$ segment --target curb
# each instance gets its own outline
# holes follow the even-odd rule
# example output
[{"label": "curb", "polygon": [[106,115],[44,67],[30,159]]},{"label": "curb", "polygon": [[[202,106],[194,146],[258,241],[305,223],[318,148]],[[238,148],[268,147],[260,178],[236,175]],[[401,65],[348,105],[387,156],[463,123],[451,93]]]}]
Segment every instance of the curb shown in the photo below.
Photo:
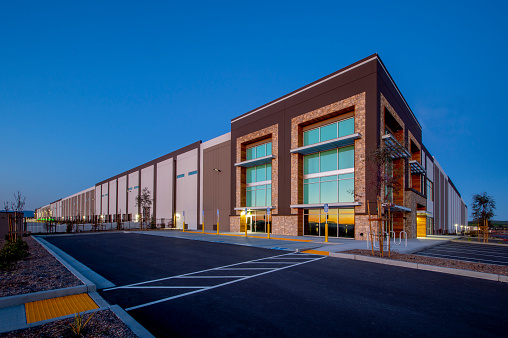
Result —
[{"label": "curb", "polygon": [[53,290],[43,291],[33,293],[17,295],[9,296],[0,298],[0,308],[5,308],[20,305],[31,302],[50,299],[53,298],[74,295],[84,293],[88,293],[86,285],[82,285],[78,286]]},{"label": "curb", "polygon": [[449,274],[495,281],[508,283],[508,276],[474,271],[442,267],[416,263],[407,262],[403,261],[389,260],[381,258],[358,255],[339,253],[330,253],[329,256],[331,257],[362,261],[387,265],[395,266],[399,267],[416,269]]},{"label": "curb", "polygon": [[41,245],[56,259],[66,268],[80,280],[85,284],[86,288],[86,292],[93,292],[97,291],[96,285],[93,283],[79,272],[67,262],[57,254],[49,247],[50,245],[45,239],[41,238],[37,238],[36,236],[31,236]]},{"label": "curb", "polygon": [[409,254],[413,254],[417,252],[432,248],[437,246],[445,244],[449,242],[449,240],[445,240],[430,244],[422,248],[410,250],[408,250],[400,253]]},{"label": "curb", "polygon": [[[82,312],[86,314],[109,309],[136,335],[143,338],[150,338],[154,337],[149,331],[140,324],[124,310],[119,305],[109,305],[97,292],[96,285],[89,280],[69,264],[49,247],[50,244],[42,238],[38,238],[31,236],[41,245],[54,257],[72,273],[85,284],[78,286],[38,292],[34,293],[10,296],[4,297],[0,297],[0,309],[10,307],[23,305],[29,302],[44,300],[58,297],[67,296],[84,293],[88,293],[91,298],[100,308]],[[60,320],[70,318],[74,318],[74,314],[53,318],[33,323],[14,326],[6,330],[0,331],[0,334],[38,326]]]},{"label": "curb", "polygon": [[119,306],[117,305],[113,305],[109,307],[120,319],[123,322],[139,337],[144,338],[150,338],[154,337],[149,331],[140,324],[133,318],[123,309]]},{"label": "curb", "polygon": [[495,243],[488,243],[473,241],[455,240],[451,240],[451,242],[458,243],[472,244],[481,245],[486,245],[497,246],[508,247],[508,245],[507,244]]}]

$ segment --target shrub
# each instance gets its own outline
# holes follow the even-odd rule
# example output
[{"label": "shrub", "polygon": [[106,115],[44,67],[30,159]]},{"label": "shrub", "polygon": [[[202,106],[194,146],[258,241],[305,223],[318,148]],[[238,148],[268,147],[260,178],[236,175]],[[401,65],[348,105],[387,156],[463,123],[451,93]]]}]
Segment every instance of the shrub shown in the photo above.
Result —
[{"label": "shrub", "polygon": [[7,241],[4,245],[0,251],[0,270],[8,270],[13,268],[18,260],[22,259],[29,256],[29,249],[28,244],[21,239],[16,240],[18,241]]}]

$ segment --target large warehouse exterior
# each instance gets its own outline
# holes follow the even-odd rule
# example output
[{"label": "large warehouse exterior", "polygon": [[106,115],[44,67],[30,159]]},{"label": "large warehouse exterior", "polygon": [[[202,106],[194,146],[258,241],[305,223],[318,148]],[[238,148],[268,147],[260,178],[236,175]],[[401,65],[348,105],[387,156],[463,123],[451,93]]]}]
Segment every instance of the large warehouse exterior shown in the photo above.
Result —
[{"label": "large warehouse exterior", "polygon": [[[85,221],[115,222],[119,218],[125,222],[138,222],[142,211],[135,201],[145,187],[153,196],[151,216],[161,228],[175,227],[181,229],[184,223],[191,229],[215,230],[219,221],[220,231],[266,232],[266,220],[271,219],[272,233],[297,236],[324,236],[325,203],[329,207],[328,218],[330,236],[366,239],[369,228],[368,203],[373,214],[378,193],[376,172],[369,166],[372,153],[381,148],[390,150],[391,177],[397,182],[385,196],[391,196],[392,228],[395,232],[406,231],[409,238],[431,234],[452,233],[467,222],[467,208],[458,191],[436,160],[423,145],[421,126],[377,54],[375,54],[231,120],[231,132],[206,142],[199,141],[132,169],[102,181],[81,192],[54,202],[36,210],[38,218],[50,216],[59,220],[78,219]],[[403,173],[395,179],[395,171]]]}]

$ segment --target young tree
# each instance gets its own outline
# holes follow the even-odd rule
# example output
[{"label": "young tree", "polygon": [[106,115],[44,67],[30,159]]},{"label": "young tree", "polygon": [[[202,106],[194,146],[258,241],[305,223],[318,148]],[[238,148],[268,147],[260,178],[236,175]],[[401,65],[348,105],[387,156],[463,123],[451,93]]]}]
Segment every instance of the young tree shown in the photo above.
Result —
[{"label": "young tree", "polygon": [[495,201],[493,197],[489,195],[485,192],[478,194],[474,194],[472,198],[473,199],[472,208],[472,216],[474,221],[482,225],[486,223],[494,217],[494,211],[496,208]]},{"label": "young tree", "polygon": [[152,203],[151,192],[146,186],[142,191],[140,195],[136,196],[136,206],[137,206],[141,207],[142,211],[142,226],[144,226],[146,220],[148,220],[150,215],[150,210]]},{"label": "young tree", "polygon": [[[383,226],[387,211],[395,204],[395,197],[399,194],[403,186],[403,167],[395,162],[401,160],[394,160],[394,152],[382,145],[381,145],[369,152],[366,157],[367,170],[374,174],[370,176],[368,184],[374,188],[377,197],[376,206],[378,207],[376,220],[378,223],[378,229],[376,229],[378,238],[381,256],[383,256],[383,247],[384,237],[383,233],[385,230]],[[371,234],[371,242],[374,240],[372,232],[374,230],[370,228]],[[387,227],[393,222],[389,218]]]}]

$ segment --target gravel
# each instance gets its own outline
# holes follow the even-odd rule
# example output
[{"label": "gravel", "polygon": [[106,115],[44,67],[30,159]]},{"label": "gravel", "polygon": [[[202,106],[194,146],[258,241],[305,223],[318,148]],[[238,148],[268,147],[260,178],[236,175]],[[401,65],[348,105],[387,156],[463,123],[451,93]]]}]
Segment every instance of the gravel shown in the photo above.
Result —
[{"label": "gravel", "polygon": [[[83,285],[81,281],[69,271],[37,242],[31,236],[23,239],[28,243],[30,256],[18,262],[15,268],[10,271],[0,271],[0,297],[16,295]],[[137,337],[111,310],[102,310],[95,313],[83,332],[83,337]],[[75,318],[69,318],[26,329],[19,330],[4,334],[0,334],[0,337],[76,337],[70,328]],[[5,241],[0,241],[2,247]],[[83,317],[88,319],[88,314]]]},{"label": "gravel", "polygon": [[[458,269],[475,271],[503,275],[508,275],[508,266],[504,266],[489,264],[469,262],[449,259],[430,257],[408,254],[404,254],[392,251],[390,258],[386,257],[382,258],[416,263]],[[367,256],[373,256],[371,250],[359,249],[354,249],[341,252],[342,253]],[[379,251],[374,251],[374,257],[381,258],[379,255]],[[387,252],[385,252],[385,256],[387,256]]]},{"label": "gravel", "polygon": [[18,262],[15,268],[11,271],[0,271],[0,297],[31,293],[75,286],[84,284],[49,253],[36,241],[31,237],[27,237],[22,240],[27,241],[29,248],[30,256]]},{"label": "gravel", "polygon": [[[133,338],[138,337],[110,310],[103,310],[95,313],[82,332],[82,337],[118,337]],[[72,337],[77,337],[71,329],[71,325],[74,323],[74,318],[69,318],[67,319],[59,320],[39,326],[21,330],[17,330],[0,336],[3,337]],[[87,320],[91,314],[86,314],[83,321]]]}]

